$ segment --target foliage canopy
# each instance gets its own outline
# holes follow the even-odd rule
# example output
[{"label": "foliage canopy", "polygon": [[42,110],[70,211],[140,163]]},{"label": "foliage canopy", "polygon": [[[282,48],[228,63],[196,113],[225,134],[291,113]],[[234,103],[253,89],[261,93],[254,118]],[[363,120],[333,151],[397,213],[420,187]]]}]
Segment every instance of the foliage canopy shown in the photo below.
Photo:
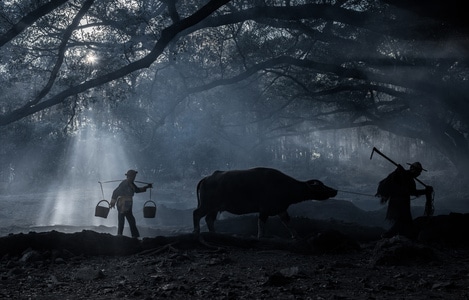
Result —
[{"label": "foliage canopy", "polygon": [[469,117],[468,27],[465,22],[460,1],[431,0],[423,7],[416,1],[394,0],[338,1],[220,0],[202,1],[198,0],[162,1],[144,0],[63,0],[19,1],[11,0],[0,2],[0,126],[7,127],[26,120],[37,126],[44,123],[77,126],[86,122],[86,111],[94,110],[101,120],[98,124],[109,131],[126,130],[150,146],[164,123],[193,122],[207,133],[212,130],[189,118],[184,121],[183,111],[211,111],[211,127],[224,128],[223,138],[242,145],[233,136],[243,137],[256,130],[257,145],[278,136],[299,135],[318,130],[371,126],[399,135],[419,139],[436,148],[462,171],[469,167],[468,123]]}]

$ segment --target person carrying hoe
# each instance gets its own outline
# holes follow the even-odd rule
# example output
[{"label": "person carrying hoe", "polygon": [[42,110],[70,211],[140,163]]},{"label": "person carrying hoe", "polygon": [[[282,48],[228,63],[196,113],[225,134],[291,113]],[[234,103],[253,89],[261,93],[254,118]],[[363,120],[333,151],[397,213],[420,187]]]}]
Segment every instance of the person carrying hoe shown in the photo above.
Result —
[{"label": "person carrying hoe", "polygon": [[395,170],[379,183],[378,190],[376,196],[381,197],[381,204],[389,203],[388,204],[386,219],[392,222],[392,227],[381,236],[384,238],[389,238],[398,235],[403,235],[410,238],[415,238],[416,233],[411,212],[411,196],[418,196],[432,193],[433,189],[431,186],[425,186],[425,189],[417,189],[415,181],[422,171],[426,171],[422,166],[420,162],[416,162],[409,164],[410,168],[406,170],[399,164]]}]

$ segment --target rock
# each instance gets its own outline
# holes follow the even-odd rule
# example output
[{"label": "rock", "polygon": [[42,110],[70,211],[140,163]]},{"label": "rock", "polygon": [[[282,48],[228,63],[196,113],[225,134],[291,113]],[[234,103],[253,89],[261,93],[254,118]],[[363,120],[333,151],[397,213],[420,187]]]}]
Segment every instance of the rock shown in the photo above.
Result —
[{"label": "rock", "polygon": [[280,272],[276,272],[271,275],[270,275],[265,283],[265,285],[274,286],[281,286],[286,285],[292,282],[294,280],[290,277],[288,277],[284,275]]},{"label": "rock", "polygon": [[273,286],[283,286],[288,284],[292,282],[295,278],[304,277],[306,276],[301,272],[299,267],[295,266],[294,267],[286,268],[277,271],[270,275],[264,285]]},{"label": "rock", "polygon": [[317,254],[336,253],[345,253],[359,251],[361,246],[354,240],[336,230],[329,230],[324,232],[323,232],[308,240],[308,241],[311,246],[313,253]]},{"label": "rock", "polygon": [[64,264],[66,263],[64,259],[60,257],[59,257],[55,259],[54,262],[56,264]]},{"label": "rock", "polygon": [[445,282],[441,282],[433,284],[431,288],[433,290],[437,289],[450,288],[454,287],[454,284],[452,282],[446,281]]},{"label": "rock", "polygon": [[431,217],[420,217],[415,219],[414,222],[419,229],[418,240],[420,242],[428,244],[444,244],[448,246],[469,246],[469,214],[455,213],[451,213],[447,215],[439,215]]},{"label": "rock", "polygon": [[42,256],[39,252],[34,250],[29,249],[25,251],[19,261],[23,263],[28,263],[36,261],[39,261],[43,259]]},{"label": "rock", "polygon": [[21,275],[25,273],[25,270],[20,268],[13,268],[9,270],[7,274],[7,277],[10,277],[16,275]]},{"label": "rock", "polygon": [[77,270],[73,277],[77,280],[90,281],[100,279],[105,277],[105,273],[101,270],[97,270],[87,267]]},{"label": "rock", "polygon": [[292,267],[283,269],[282,268],[279,272],[283,275],[287,277],[291,277],[298,276],[300,272],[299,269],[299,267],[295,266],[296,267]]},{"label": "rock", "polygon": [[432,248],[415,242],[403,236],[398,235],[388,239],[383,239],[377,243],[370,261],[371,261],[372,265],[385,265],[389,266],[404,265],[425,264],[438,259]]}]

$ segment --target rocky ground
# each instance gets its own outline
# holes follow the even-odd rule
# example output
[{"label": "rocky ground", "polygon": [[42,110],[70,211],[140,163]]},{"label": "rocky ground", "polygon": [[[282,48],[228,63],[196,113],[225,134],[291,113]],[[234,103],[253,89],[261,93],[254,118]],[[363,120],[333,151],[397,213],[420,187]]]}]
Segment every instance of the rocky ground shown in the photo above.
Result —
[{"label": "rocky ground", "polygon": [[[360,234],[352,235],[350,230],[344,234],[345,227],[338,227],[336,223],[331,223],[329,228],[323,228],[311,235],[295,240],[274,236],[260,240],[246,235],[202,233],[198,238],[191,233],[135,239],[87,230],[75,233],[64,233],[56,231],[9,235],[0,238],[0,299],[7,299],[270,299],[469,299],[469,256],[468,237],[445,239],[449,234],[428,229],[420,240],[410,240],[400,236],[388,240],[372,234],[364,235],[362,227],[355,227]],[[454,217],[442,218],[448,230],[453,231]]]}]

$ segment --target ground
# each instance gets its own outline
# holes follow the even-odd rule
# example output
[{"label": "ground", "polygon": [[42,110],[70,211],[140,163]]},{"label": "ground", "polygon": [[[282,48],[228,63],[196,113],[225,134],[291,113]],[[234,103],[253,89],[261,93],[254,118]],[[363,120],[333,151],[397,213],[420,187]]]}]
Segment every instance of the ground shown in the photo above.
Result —
[{"label": "ground", "polygon": [[453,252],[441,262],[414,266],[376,266],[370,265],[369,257],[373,249],[365,249],[358,254],[316,256],[293,254],[277,250],[254,251],[232,248],[224,251],[196,250],[183,251],[169,248],[164,251],[156,254],[119,257],[79,257],[56,263],[39,263],[28,266],[7,266],[2,263],[2,272],[9,270],[12,274],[2,277],[2,298],[19,299],[114,299],[121,298],[156,299],[343,299],[465,299],[469,297],[467,253]]},{"label": "ground", "polygon": [[421,229],[417,240],[410,240],[400,236],[390,239],[382,239],[384,211],[361,211],[346,201],[311,202],[291,207],[292,224],[300,238],[292,240],[278,218],[269,218],[266,229],[268,237],[257,240],[257,216],[230,217],[222,215],[215,224],[218,234],[207,233],[204,223],[200,237],[192,234],[192,210],[167,209],[160,205],[157,218],[138,221],[142,239],[130,239],[127,224],[122,237],[115,236],[115,214],[101,221],[114,227],[101,225],[77,226],[52,225],[44,226],[27,225],[27,217],[39,210],[36,204],[26,205],[31,202],[5,198],[1,202],[7,210],[0,209],[2,225],[0,229],[0,299],[222,299],[469,299],[469,214],[459,213],[442,214],[430,218],[418,217],[415,221]]},{"label": "ground", "polygon": [[77,233],[61,233],[57,231],[11,235],[0,238],[1,253],[0,268],[0,299],[7,299],[185,299],[451,299],[469,299],[469,249],[466,245],[428,244],[398,236],[391,239],[379,239],[358,242],[335,230],[328,230],[308,238],[293,240],[276,237],[261,239],[225,234],[202,233],[199,237],[191,234],[183,234],[166,237],[135,239],[87,230]]}]

